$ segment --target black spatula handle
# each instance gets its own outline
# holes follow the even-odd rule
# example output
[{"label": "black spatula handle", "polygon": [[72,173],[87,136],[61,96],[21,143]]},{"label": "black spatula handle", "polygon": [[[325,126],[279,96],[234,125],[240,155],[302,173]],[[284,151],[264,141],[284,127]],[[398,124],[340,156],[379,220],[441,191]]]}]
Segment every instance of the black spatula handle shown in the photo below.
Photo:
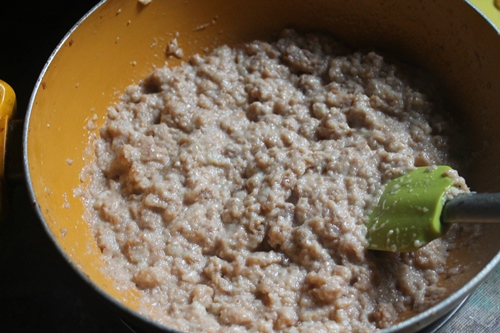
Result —
[{"label": "black spatula handle", "polygon": [[472,193],[459,196],[445,203],[441,217],[443,223],[500,223],[500,193]]}]

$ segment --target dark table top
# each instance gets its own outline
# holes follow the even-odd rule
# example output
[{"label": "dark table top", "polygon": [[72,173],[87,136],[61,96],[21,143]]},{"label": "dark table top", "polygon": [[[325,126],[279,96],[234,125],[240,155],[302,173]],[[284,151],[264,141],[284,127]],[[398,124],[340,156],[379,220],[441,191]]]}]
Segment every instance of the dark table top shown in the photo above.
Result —
[{"label": "dark table top", "polygon": [[[10,215],[0,224],[0,332],[32,333],[39,332],[89,333],[112,332],[132,332],[108,307],[87,296],[87,290],[65,264],[48,238],[31,206],[24,182],[12,187],[9,194],[12,200]],[[34,85],[45,63],[58,43],[77,21],[99,1],[95,0],[64,0],[8,1],[0,0],[0,78],[10,84],[17,93],[19,117],[23,117]],[[466,303],[438,333],[458,332],[498,332],[500,325],[500,292],[498,288],[500,277],[500,270],[498,267],[479,288],[474,292]]]},{"label": "dark table top", "polygon": [[[86,333],[131,332],[114,313],[102,304],[85,296],[88,292],[66,265],[46,235],[42,226],[31,206],[25,185],[21,182],[10,189],[9,195],[12,199],[11,210],[6,219],[0,223],[0,332],[33,333],[37,332]],[[62,0],[10,1],[0,0],[0,78],[10,84],[16,92],[18,104],[18,118],[23,118],[35,83],[44,65],[59,42],[78,20],[96,4],[99,0]]]}]

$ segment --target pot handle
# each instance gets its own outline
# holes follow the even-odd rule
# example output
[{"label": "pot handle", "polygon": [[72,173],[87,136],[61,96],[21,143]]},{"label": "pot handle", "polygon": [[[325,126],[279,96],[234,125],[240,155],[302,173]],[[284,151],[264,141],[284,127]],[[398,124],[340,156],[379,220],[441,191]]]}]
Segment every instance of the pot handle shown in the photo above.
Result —
[{"label": "pot handle", "polygon": [[0,79],[0,216],[3,216],[4,211],[5,187],[6,180],[5,177],[5,159],[7,147],[7,138],[10,120],[15,114],[17,105],[15,91],[5,82]]}]

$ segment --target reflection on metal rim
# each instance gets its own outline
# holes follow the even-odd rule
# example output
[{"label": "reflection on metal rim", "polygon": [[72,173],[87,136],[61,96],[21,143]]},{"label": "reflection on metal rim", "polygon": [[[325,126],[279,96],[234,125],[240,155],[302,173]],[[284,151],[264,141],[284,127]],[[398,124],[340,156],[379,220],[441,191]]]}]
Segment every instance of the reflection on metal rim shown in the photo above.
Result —
[{"label": "reflection on metal rim", "polygon": [[434,333],[436,332],[446,324],[457,312],[466,302],[468,300],[469,296],[467,296],[462,302],[455,307],[448,313],[444,315],[433,323],[425,328],[419,331],[418,333]]}]

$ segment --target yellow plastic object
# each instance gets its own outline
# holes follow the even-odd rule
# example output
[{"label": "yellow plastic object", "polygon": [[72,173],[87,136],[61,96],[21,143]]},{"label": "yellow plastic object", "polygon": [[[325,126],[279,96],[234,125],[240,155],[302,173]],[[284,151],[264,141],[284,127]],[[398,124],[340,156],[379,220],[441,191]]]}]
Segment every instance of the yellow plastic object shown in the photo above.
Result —
[{"label": "yellow plastic object", "polygon": [[4,81],[0,80],[0,192],[0,216],[4,210],[3,203],[3,199],[5,183],[5,158],[9,120],[12,118],[16,110],[16,96],[14,90]]},{"label": "yellow plastic object", "polygon": [[[427,68],[442,80],[445,89],[458,108],[451,108],[467,127],[466,135],[475,143],[474,162],[467,177],[469,184],[477,191],[500,190],[500,154],[491,152],[500,152],[500,96],[500,61],[500,38],[488,23],[463,0],[424,0],[418,1],[360,0],[356,1],[334,0],[261,0],[245,1],[223,0],[154,0],[146,6],[132,0],[109,0],[103,2],[71,31],[61,43],[39,79],[30,103],[25,124],[25,163],[34,205],[53,240],[66,256],[68,261],[100,291],[133,310],[138,308],[138,289],[118,287],[101,270],[103,261],[86,219],[81,199],[73,194],[84,184],[80,173],[93,154],[88,149],[89,138],[98,134],[98,129],[104,122],[108,107],[115,102],[127,85],[137,82],[156,66],[179,64],[194,53],[201,53],[223,43],[233,45],[256,38],[271,39],[285,27],[328,32],[353,45],[373,46],[392,51]],[[487,231],[477,242],[481,255],[464,251],[459,247],[451,254],[451,260],[461,260],[468,269],[461,275],[452,276],[444,282],[450,293],[457,290],[478,273],[499,251],[500,227],[489,225]],[[185,55],[182,59],[167,57],[165,50],[175,36]],[[445,313],[451,308],[441,308],[433,312],[436,317]],[[421,319],[418,325],[424,325],[429,318]]]}]

